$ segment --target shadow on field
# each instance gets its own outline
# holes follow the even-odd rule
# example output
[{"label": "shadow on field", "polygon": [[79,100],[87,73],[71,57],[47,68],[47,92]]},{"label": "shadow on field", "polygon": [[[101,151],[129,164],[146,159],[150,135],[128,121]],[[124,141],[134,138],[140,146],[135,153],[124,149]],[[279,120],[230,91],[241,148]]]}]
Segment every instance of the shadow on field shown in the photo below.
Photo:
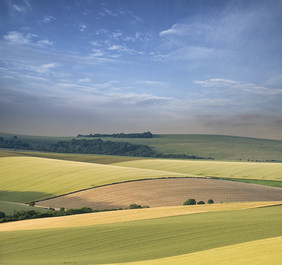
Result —
[{"label": "shadow on field", "polygon": [[47,198],[53,196],[53,194],[46,193],[42,192],[28,191],[4,191],[0,190],[0,200],[3,201],[17,202],[24,203],[35,201]]}]

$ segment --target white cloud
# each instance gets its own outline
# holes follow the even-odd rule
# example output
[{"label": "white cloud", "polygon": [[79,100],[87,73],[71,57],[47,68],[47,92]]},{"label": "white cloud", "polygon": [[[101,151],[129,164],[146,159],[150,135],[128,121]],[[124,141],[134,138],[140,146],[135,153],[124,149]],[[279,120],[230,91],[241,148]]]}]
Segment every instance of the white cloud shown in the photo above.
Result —
[{"label": "white cloud", "polygon": [[54,17],[49,15],[45,15],[44,17],[40,22],[48,23],[55,20],[57,19]]},{"label": "white cloud", "polygon": [[257,85],[250,83],[242,83],[237,81],[225,79],[215,78],[216,79],[212,79],[201,81],[194,81],[193,83],[197,85],[204,87],[216,89],[214,92],[237,92],[259,95],[264,96],[268,95],[269,96],[282,95],[282,89],[277,89],[269,88]]},{"label": "white cloud", "polygon": [[144,53],[129,48],[124,45],[117,45],[115,44],[107,48],[110,52],[111,51],[119,53],[123,53],[131,55],[136,54],[142,54]]},{"label": "white cloud", "polygon": [[24,14],[28,11],[32,9],[30,4],[28,0],[22,0],[15,3],[10,2],[12,1],[7,1],[8,3],[9,8],[12,12],[15,15],[20,14],[18,13],[23,14]]},{"label": "white cloud", "polygon": [[13,44],[19,45],[28,44],[30,43],[30,40],[32,36],[29,34],[23,34],[19,32],[15,31],[11,31],[6,35],[4,35],[3,39]]},{"label": "white cloud", "polygon": [[83,24],[81,24],[80,27],[80,31],[82,32],[86,30],[87,26]]},{"label": "white cloud", "polygon": [[4,35],[3,38],[3,39],[11,44],[16,45],[41,45],[39,46],[45,45],[49,46],[53,45],[53,42],[46,39],[36,41],[37,38],[38,40],[38,36],[36,34],[32,34],[30,33],[24,34],[20,32],[15,31],[11,31],[7,33],[9,34]]},{"label": "white cloud", "polygon": [[168,85],[167,83],[159,81],[145,80],[143,81],[138,81],[135,83],[139,84],[151,86],[156,86],[167,87]]},{"label": "white cloud", "polygon": [[82,83],[90,83],[91,81],[91,79],[89,78],[84,78],[77,80]]},{"label": "white cloud", "polygon": [[183,60],[189,60],[187,61],[194,60],[203,59],[208,58],[215,55],[218,55],[218,51],[215,50],[211,48],[204,47],[190,46],[185,46],[187,47],[180,48],[173,51],[165,55],[161,55],[161,59]]},{"label": "white cloud", "polygon": [[39,40],[37,43],[39,44],[46,45],[50,46],[53,45],[53,42],[46,39],[44,40]]}]

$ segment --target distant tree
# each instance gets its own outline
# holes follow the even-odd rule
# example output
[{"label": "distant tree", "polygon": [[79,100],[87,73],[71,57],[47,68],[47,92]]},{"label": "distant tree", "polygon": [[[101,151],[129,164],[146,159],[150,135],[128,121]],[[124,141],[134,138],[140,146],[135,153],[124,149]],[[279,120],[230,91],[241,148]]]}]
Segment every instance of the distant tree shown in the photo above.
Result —
[{"label": "distant tree", "polygon": [[213,204],[215,202],[211,199],[209,199],[208,202],[208,204]]},{"label": "distant tree", "polygon": [[134,204],[130,204],[129,209],[138,209],[143,207],[140,205]]},{"label": "distant tree", "polygon": [[30,203],[29,201],[29,206],[34,206],[35,204],[34,200],[33,202],[32,200]]},{"label": "distant tree", "polygon": [[6,217],[6,214],[4,212],[0,212],[0,219]]},{"label": "distant tree", "polygon": [[183,204],[184,205],[195,205],[196,204],[196,200],[194,199],[190,199],[186,200]]},{"label": "distant tree", "polygon": [[203,201],[198,201],[197,204],[205,204],[205,202]]}]

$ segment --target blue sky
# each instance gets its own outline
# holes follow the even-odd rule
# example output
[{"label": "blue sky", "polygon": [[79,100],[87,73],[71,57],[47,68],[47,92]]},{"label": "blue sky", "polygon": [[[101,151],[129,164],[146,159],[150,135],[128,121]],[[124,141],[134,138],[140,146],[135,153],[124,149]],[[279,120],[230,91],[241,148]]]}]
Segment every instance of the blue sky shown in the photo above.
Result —
[{"label": "blue sky", "polygon": [[0,131],[5,132],[38,135],[75,135],[79,133],[141,132],[150,130],[154,133],[181,133],[222,134],[268,138],[282,139],[282,1],[267,1],[155,0],[138,1],[134,0],[82,1],[64,0],[0,0]]}]

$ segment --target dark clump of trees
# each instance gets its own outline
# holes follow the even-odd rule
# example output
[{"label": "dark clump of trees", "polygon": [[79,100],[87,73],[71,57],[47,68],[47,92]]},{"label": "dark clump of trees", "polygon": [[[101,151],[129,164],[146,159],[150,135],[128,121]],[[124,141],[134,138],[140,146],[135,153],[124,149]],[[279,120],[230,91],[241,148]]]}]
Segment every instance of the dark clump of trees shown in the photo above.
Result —
[{"label": "dark clump of trees", "polygon": [[4,212],[0,212],[0,223],[29,219],[32,219],[50,217],[63,216],[70,215],[88,213],[106,211],[122,210],[121,209],[117,209],[99,210],[94,210],[90,208],[86,207],[82,207],[84,208],[76,209],[69,209],[65,210],[64,208],[61,208],[60,211],[57,211],[52,208],[48,209],[50,210],[46,212],[38,212],[34,210],[24,211],[25,210],[15,211],[13,215],[11,215],[7,216]]},{"label": "dark clump of trees", "polygon": [[127,134],[123,133],[109,134],[94,134],[84,135],[78,134],[77,137],[105,137],[122,138],[153,138],[153,134],[151,132],[147,131],[148,132],[140,133],[131,133]]},{"label": "dark clump of trees", "polygon": [[195,205],[196,204],[196,200],[195,199],[191,199],[191,198],[187,200],[182,204],[185,205]]},{"label": "dark clump of trees", "polygon": [[150,147],[146,145],[137,144],[133,144],[128,142],[122,142],[104,141],[101,139],[90,139],[92,140],[84,139],[74,139],[67,141],[59,141],[54,144],[36,145],[32,145],[28,143],[25,143],[18,139],[15,135],[12,139],[6,140],[2,137],[0,137],[0,148],[20,149],[27,150],[42,151],[46,152],[69,153],[95,154],[112,155],[123,156],[146,157],[163,158],[186,159],[214,159],[209,157],[210,158],[199,157],[194,155],[178,154],[167,154],[159,153],[154,150]]},{"label": "dark clump of trees", "polygon": [[143,206],[136,204],[130,204],[129,209],[134,209],[147,208],[151,208],[148,206]]},{"label": "dark clump of trees", "polygon": [[149,146],[132,144],[127,142],[122,142],[104,141],[100,139],[88,140],[84,139],[80,140],[73,139],[70,141],[61,141],[51,146],[49,150],[53,152],[66,153],[77,153],[100,154],[113,155],[132,156],[147,157],[151,157],[155,155],[155,153]]},{"label": "dark clump of trees", "polygon": [[[48,217],[52,217],[63,216],[80,214],[89,213],[112,211],[123,210],[122,208],[114,209],[108,209],[100,210],[94,209],[87,207],[85,207],[77,209],[66,209],[62,206],[59,211],[57,211],[53,208],[49,208],[49,211],[45,212],[38,212],[34,210],[24,211],[25,210],[15,211],[13,215],[7,215],[3,212],[0,212],[0,223],[30,219],[43,218]],[[131,204],[128,209],[132,209],[149,208],[149,206],[143,206],[136,204]]]},{"label": "dark clump of trees", "polygon": [[18,139],[17,136],[15,136],[8,140],[4,139],[4,137],[0,137],[0,147],[3,148],[20,149],[27,149],[27,150],[31,149],[31,148],[30,144],[26,143],[23,142]]},{"label": "dark clump of trees", "polygon": [[[192,205],[201,204],[205,204],[205,202],[203,201],[198,201],[197,203],[195,199],[191,199],[191,198],[187,200],[182,204],[185,205]],[[207,203],[209,204],[213,204],[215,202],[211,199],[209,199]]]}]

